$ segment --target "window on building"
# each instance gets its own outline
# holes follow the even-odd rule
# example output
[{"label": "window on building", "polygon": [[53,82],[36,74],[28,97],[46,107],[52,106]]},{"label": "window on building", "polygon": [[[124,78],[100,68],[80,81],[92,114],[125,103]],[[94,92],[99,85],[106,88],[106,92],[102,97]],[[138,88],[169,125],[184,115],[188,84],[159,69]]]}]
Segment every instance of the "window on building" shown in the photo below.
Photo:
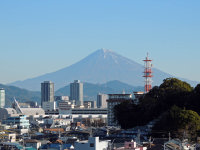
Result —
[{"label": "window on building", "polygon": [[90,147],[94,147],[94,143],[90,143]]}]

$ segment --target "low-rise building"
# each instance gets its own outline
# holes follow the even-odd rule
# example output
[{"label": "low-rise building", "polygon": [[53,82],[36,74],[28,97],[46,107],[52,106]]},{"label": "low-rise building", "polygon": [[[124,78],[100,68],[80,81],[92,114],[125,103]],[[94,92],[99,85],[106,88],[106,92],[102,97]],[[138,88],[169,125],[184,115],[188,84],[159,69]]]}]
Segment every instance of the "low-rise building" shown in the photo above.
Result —
[{"label": "low-rise building", "polygon": [[170,150],[168,149],[172,150],[170,149],[176,150],[174,149],[180,150],[178,149],[183,150],[195,150],[196,148],[196,146],[190,143],[186,140],[180,141],[182,140],[176,139],[171,139],[173,140],[169,140],[169,141],[164,143],[164,150]]},{"label": "low-rise building", "polygon": [[59,110],[59,114],[71,114],[72,112],[72,108],[73,110],[74,106],[70,101],[60,101],[58,104]]},{"label": "low-rise building", "polygon": [[52,111],[56,110],[56,102],[54,101],[52,102],[44,102],[43,101],[42,106],[45,111]]},{"label": "low-rise building", "polygon": [[13,143],[9,142],[3,142],[1,143],[0,144],[0,149],[3,150],[22,150],[26,148],[24,147],[18,143],[16,142],[11,142]]},{"label": "low-rise building", "polygon": [[84,108],[92,108],[92,102],[88,101],[84,101],[83,106],[84,104]]},{"label": "low-rise building", "polygon": [[69,96],[54,96],[54,100],[57,101],[69,101]]},{"label": "low-rise building", "polygon": [[107,94],[103,94],[99,93],[97,96],[97,108],[107,108],[107,104],[106,100],[108,99],[108,95]]},{"label": "low-rise building", "polygon": [[39,150],[74,150],[74,149],[73,145],[69,144],[54,143],[47,143],[49,144],[45,144],[40,147]]},{"label": "low-rise building", "polygon": [[64,132],[64,129],[62,128],[45,128],[44,131],[44,133],[53,133],[56,134],[54,133],[58,134]]},{"label": "low-rise building", "polygon": [[84,101],[83,106],[84,104],[84,108],[96,108],[96,101]]},{"label": "low-rise building", "polygon": [[25,115],[22,115],[14,117],[9,117],[5,120],[3,122],[4,124],[11,125],[17,125],[17,128],[20,129],[29,129],[30,123],[29,125],[29,120],[27,119]]},{"label": "low-rise building", "polygon": [[13,108],[0,108],[0,113],[1,111],[0,116],[0,121],[7,119],[9,117],[15,117],[21,115],[26,115],[28,117],[33,116],[33,117],[45,115],[45,113],[43,109],[41,108],[21,108],[19,109],[23,112],[21,113],[17,112],[17,110]]},{"label": "low-rise building", "polygon": [[16,142],[16,133],[11,133],[11,131],[7,132],[8,131],[1,131],[0,134],[0,139],[4,139],[4,141],[11,142]]},{"label": "low-rise building", "polygon": [[55,128],[59,127],[68,126],[72,123],[72,119],[56,118],[58,119],[53,119],[53,125],[52,123],[51,128]]},{"label": "low-rise building", "polygon": [[110,140],[101,141],[100,142],[99,137],[89,137],[89,139],[85,141],[83,141],[75,142],[74,146],[75,150],[105,150],[109,148],[109,144]]},{"label": "low-rise building", "polygon": [[33,139],[28,139],[24,141],[26,147],[31,147],[37,149],[39,149],[40,145],[41,147],[41,142],[37,140]]},{"label": "low-rise building", "polygon": [[13,126],[17,126],[16,131],[21,134],[28,133],[29,127],[30,126],[29,121],[26,117],[25,115],[18,115],[20,116],[10,117],[9,117],[5,120],[3,120],[3,123],[7,125]]},{"label": "low-rise building", "polygon": [[130,142],[125,142],[123,147],[115,148],[112,150],[147,150],[147,147],[144,147],[140,145],[137,145],[136,142],[132,141]]},{"label": "low-rise building", "polygon": [[145,95],[145,93],[141,91],[137,91],[139,92],[133,92],[135,97],[133,101],[134,101],[135,104],[138,104],[139,103],[139,99]]}]

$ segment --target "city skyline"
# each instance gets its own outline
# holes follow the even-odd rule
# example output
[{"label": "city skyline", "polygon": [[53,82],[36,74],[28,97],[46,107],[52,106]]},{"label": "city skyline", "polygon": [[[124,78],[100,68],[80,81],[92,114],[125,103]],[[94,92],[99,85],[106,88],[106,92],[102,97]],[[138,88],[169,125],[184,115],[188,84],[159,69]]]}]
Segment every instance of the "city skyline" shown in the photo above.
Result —
[{"label": "city skyline", "polygon": [[72,2],[61,1],[57,2],[49,0],[48,2],[42,1],[35,1],[31,2],[23,1],[8,1],[0,1],[0,16],[1,20],[0,29],[1,34],[0,39],[0,58],[1,62],[0,65],[1,69],[0,82],[4,84],[35,77],[44,74],[56,71],[73,64],[100,48],[105,48],[110,49],[141,64],[148,51],[153,61],[154,67],[175,76],[192,80],[199,81],[200,72],[197,68],[199,63],[200,47],[199,42],[200,22],[197,18],[200,11],[198,7],[200,2],[195,0],[192,3],[185,0],[181,1],[116,1],[109,1],[93,2],[88,0],[84,1]]}]

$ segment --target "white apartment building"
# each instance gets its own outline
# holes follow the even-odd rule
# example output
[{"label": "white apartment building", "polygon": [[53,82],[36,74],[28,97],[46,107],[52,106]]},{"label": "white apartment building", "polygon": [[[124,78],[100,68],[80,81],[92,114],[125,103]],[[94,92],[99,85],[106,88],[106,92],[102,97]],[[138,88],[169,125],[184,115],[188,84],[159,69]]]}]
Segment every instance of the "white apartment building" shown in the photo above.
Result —
[{"label": "white apartment building", "polygon": [[75,142],[74,148],[76,149],[74,150],[106,150],[108,149],[110,140],[101,141],[100,142],[99,137],[89,137],[89,139],[85,141]]}]

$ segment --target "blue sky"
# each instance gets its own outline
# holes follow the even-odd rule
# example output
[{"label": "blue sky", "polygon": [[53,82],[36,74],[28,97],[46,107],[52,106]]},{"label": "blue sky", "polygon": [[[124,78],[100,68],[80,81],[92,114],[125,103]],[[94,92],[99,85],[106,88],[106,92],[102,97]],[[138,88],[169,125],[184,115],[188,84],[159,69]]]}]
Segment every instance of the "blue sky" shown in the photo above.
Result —
[{"label": "blue sky", "polygon": [[34,0],[30,1],[24,0],[2,0],[0,3],[0,66],[1,70],[0,75],[0,83],[9,83],[18,80],[22,80],[34,77],[66,67],[80,60],[96,50],[100,48],[107,48],[112,50],[141,64],[143,59],[148,51],[153,61],[154,67],[176,76],[198,81],[200,81],[200,71],[199,67],[200,61],[200,21],[199,17],[200,11],[200,1],[176,0],[169,0],[165,1],[157,0],[101,0],[97,1],[91,0],[75,0],[71,1],[63,0]]}]

